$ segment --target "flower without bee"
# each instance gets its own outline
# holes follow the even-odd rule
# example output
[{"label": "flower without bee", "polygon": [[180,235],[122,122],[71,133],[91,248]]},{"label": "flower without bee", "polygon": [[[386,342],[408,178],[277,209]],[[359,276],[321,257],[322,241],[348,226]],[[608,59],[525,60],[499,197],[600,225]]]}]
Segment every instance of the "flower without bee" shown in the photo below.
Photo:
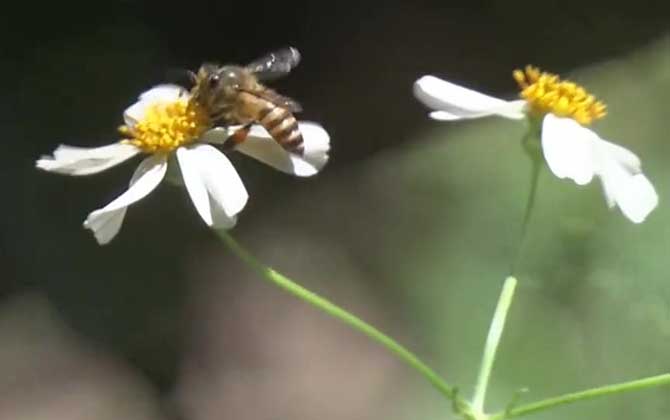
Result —
[{"label": "flower without bee", "polygon": [[434,111],[430,113],[432,119],[450,121],[496,116],[518,120],[529,119],[541,121],[541,139],[542,153],[549,168],[558,178],[569,178],[579,185],[589,184],[595,175],[601,179],[605,197],[609,207],[617,206],[627,218],[636,223],[641,223],[658,204],[658,196],[652,184],[642,172],[639,158],[629,150],[601,138],[586,126],[595,120],[605,116],[606,106],[580,86],[572,82],[562,80],[556,75],[541,72],[535,67],[528,66],[523,70],[516,70],[513,75],[520,87],[522,100],[508,101],[490,96],[446,81],[433,76],[424,76],[414,83],[415,96]]}]

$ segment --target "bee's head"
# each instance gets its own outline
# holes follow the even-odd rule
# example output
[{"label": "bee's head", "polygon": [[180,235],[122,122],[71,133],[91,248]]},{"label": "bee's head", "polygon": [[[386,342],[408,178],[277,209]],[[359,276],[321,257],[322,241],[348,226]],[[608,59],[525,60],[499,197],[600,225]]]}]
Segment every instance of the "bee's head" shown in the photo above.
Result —
[{"label": "bee's head", "polygon": [[232,97],[237,94],[239,90],[244,83],[245,77],[245,71],[243,67],[228,65],[220,67],[212,64],[204,64],[200,69],[198,74],[202,88],[213,93],[221,94],[227,97]]}]

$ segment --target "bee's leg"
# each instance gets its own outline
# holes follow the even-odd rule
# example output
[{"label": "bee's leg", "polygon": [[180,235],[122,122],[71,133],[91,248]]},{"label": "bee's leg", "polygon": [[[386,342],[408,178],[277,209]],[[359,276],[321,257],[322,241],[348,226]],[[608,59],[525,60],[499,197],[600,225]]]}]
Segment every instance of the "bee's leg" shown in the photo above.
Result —
[{"label": "bee's leg", "polygon": [[238,145],[242,143],[247,139],[252,123],[248,123],[238,129],[226,139],[222,146],[224,150],[232,150]]}]

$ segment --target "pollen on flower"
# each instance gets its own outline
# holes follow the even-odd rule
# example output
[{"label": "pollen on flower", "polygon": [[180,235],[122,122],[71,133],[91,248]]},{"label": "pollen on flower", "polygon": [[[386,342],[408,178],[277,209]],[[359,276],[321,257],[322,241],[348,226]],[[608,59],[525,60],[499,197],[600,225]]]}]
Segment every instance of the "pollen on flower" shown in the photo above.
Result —
[{"label": "pollen on flower", "polygon": [[170,152],[181,146],[194,142],[212,125],[207,112],[196,102],[184,98],[171,102],[158,102],[148,106],[145,110],[144,118],[132,126],[123,125],[118,129],[122,135],[127,137],[124,142],[135,145],[146,153]]},{"label": "pollen on flower", "polygon": [[520,96],[528,102],[531,111],[541,114],[552,113],[561,117],[569,117],[583,125],[588,125],[594,121],[606,115],[606,105],[587,92],[584,88],[575,83],[568,81],[562,81],[557,75],[540,71],[537,67],[526,66],[524,70],[514,70],[513,76],[521,89]]}]

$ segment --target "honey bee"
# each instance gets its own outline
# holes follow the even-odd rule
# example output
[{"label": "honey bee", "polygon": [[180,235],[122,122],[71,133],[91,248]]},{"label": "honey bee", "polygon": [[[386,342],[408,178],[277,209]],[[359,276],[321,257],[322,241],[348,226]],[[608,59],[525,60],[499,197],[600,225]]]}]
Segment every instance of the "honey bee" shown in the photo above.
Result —
[{"label": "honey bee", "polygon": [[242,124],[244,126],[232,134],[225,144],[231,147],[243,142],[246,138],[253,123],[258,123],[263,126],[277,143],[290,152],[302,155],[304,150],[303,139],[296,119],[293,114],[301,111],[301,106],[295,100],[281,95],[261,83],[261,81],[271,80],[288,74],[300,61],[300,54],[295,48],[287,47],[270,53],[245,66],[204,63],[196,73],[189,73],[194,84],[191,92],[192,98],[207,110],[213,122],[218,122],[228,125]]}]

